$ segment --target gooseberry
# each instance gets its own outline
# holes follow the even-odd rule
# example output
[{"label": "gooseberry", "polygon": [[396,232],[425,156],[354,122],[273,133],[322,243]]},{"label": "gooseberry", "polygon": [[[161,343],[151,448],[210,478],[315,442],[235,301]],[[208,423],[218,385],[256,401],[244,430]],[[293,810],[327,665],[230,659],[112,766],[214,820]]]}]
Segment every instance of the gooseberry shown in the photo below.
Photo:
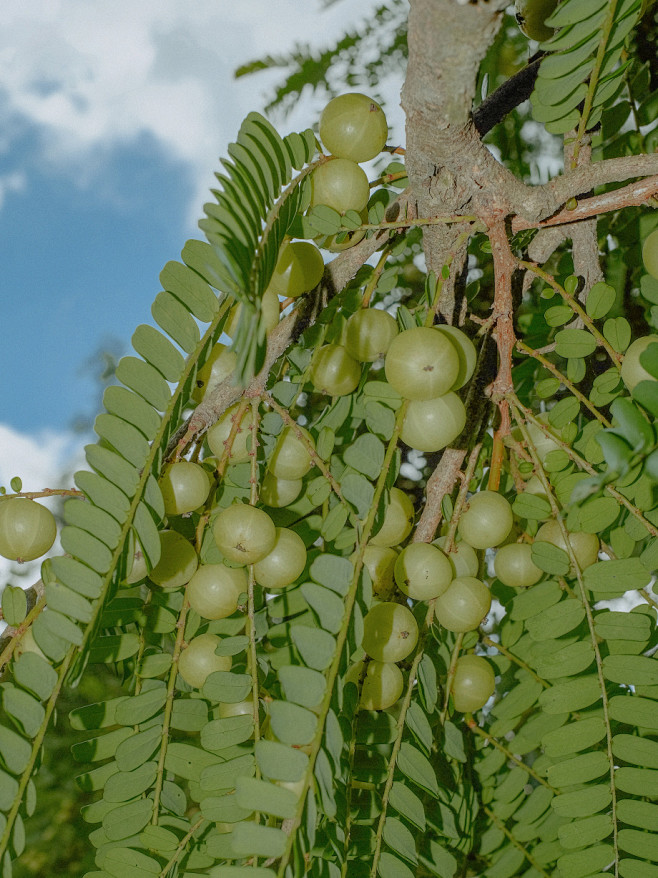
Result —
[{"label": "gooseberry", "polygon": [[[227,409],[209,429],[206,435],[206,440],[211,451],[216,457],[221,458],[225,451],[225,444],[229,437],[233,426],[235,416],[240,406],[240,402],[236,402]],[[239,426],[232,443],[229,458],[230,464],[237,464],[249,460],[251,447],[253,416],[252,410],[249,405],[243,412],[240,421]]]},{"label": "gooseberry", "polygon": [[[597,535],[581,532],[570,532],[568,536],[569,542],[579,568],[583,570],[597,561],[600,544]],[[567,545],[560,526],[557,521],[551,520],[542,525],[536,534],[535,541],[545,541],[567,552]]]},{"label": "gooseberry", "polygon": [[277,295],[287,298],[295,298],[315,288],[321,280],[324,270],[324,263],[321,253],[315,245],[306,241],[293,241],[284,245],[281,250],[268,288]]},{"label": "gooseberry", "polygon": [[334,396],[340,396],[352,393],[358,385],[361,377],[361,368],[358,363],[347,351],[343,346],[336,344],[328,344],[317,349],[312,361],[310,375],[311,380],[317,391]]},{"label": "gooseberry", "polygon": [[206,395],[213,390],[233,373],[237,364],[237,354],[221,343],[217,343],[213,347],[207,360],[203,367],[197,372],[196,385],[192,393],[192,397],[197,403],[201,402]]},{"label": "gooseberry", "polygon": [[32,561],[46,553],[52,546],[57,534],[56,520],[50,510],[30,498],[17,497],[0,500],[0,555],[8,559],[20,562]]},{"label": "gooseberry", "polygon": [[166,515],[180,515],[191,512],[201,506],[207,499],[210,489],[210,479],[203,467],[196,463],[185,461],[176,461],[166,466],[159,480],[159,484],[164,503]]},{"label": "gooseberry", "polygon": [[642,258],[646,271],[653,277],[658,279],[658,229],[654,229],[647,237],[644,241],[642,248]]},{"label": "gooseberry", "polygon": [[362,309],[351,315],[346,324],[345,347],[349,354],[356,360],[362,362],[373,362],[385,355],[392,341],[398,334],[398,328],[396,320],[387,312],[379,309],[368,308]]},{"label": "gooseberry", "polygon": [[526,543],[509,543],[498,548],[494,561],[495,574],[502,583],[510,587],[519,588],[531,586],[540,580],[544,572],[535,565],[532,559],[532,547]]},{"label": "gooseberry", "polygon": [[473,712],[484,706],[495,690],[495,675],[490,663],[484,658],[480,656],[467,654],[458,658],[452,683],[452,691],[455,709],[461,712]]},{"label": "gooseberry", "polygon": [[218,512],[213,527],[213,534],[218,547],[225,557],[232,562],[246,565],[253,564],[261,560],[273,549],[276,539],[276,528],[270,516],[263,510],[247,504],[238,502]]},{"label": "gooseberry", "polygon": [[425,601],[433,599],[445,592],[453,578],[453,571],[451,563],[446,556],[438,547],[422,542],[413,542],[403,549],[395,563],[395,579],[399,589],[411,599]]},{"label": "gooseberry", "polygon": [[406,399],[415,400],[428,400],[441,396],[451,390],[457,380],[460,369],[459,357],[455,346],[446,334],[437,331],[430,327],[415,327],[401,332],[391,341],[385,359],[385,372],[387,381]]},{"label": "gooseberry", "polygon": [[464,541],[454,542],[452,547],[448,553],[446,550],[447,536],[442,536],[432,542],[436,545],[446,554],[452,565],[454,577],[469,576],[477,577],[480,563],[474,548]]},{"label": "gooseberry", "polygon": [[412,529],[414,518],[414,508],[412,500],[400,488],[394,487],[390,491],[389,503],[386,508],[383,522],[381,527],[370,539],[370,546],[391,547],[399,544],[408,536]]},{"label": "gooseberry", "polygon": [[620,371],[621,378],[627,388],[631,392],[641,380],[656,381],[656,378],[643,367],[640,361],[640,356],[648,347],[651,343],[658,342],[658,335],[650,335],[636,339],[626,350]]},{"label": "gooseberry", "polygon": [[299,426],[285,425],[279,436],[274,450],[269,458],[268,469],[271,474],[278,479],[291,480],[299,480],[312,468],[312,460],[309,448],[315,449],[315,442],[308,430]]},{"label": "gooseberry", "polygon": [[360,212],[366,207],[370,193],[370,189],[367,175],[359,165],[353,161],[343,158],[336,158],[325,162],[315,169],[311,175],[311,206],[326,205],[342,214],[349,210]]},{"label": "gooseberry", "polygon": [[503,496],[493,491],[485,490],[470,497],[460,517],[458,528],[461,538],[476,549],[484,549],[499,545],[507,538],[512,529],[513,521],[513,513],[508,500]]},{"label": "gooseberry", "polygon": [[463,402],[454,392],[448,392],[441,396],[426,400],[409,400],[400,433],[401,440],[411,447],[424,452],[435,452],[448,446],[460,435],[466,425],[466,412]]},{"label": "gooseberry", "polygon": [[255,581],[268,590],[285,588],[297,579],[301,574],[306,566],[307,552],[303,540],[294,530],[277,526],[275,542],[272,548],[264,558],[254,564]]},{"label": "gooseberry", "polygon": [[453,344],[459,359],[459,369],[457,377],[454,384],[450,389],[457,390],[464,386],[469,380],[474,372],[477,360],[477,352],[475,346],[470,338],[462,330],[457,327],[447,324],[433,327],[438,331],[444,334]]},{"label": "gooseberry", "polygon": [[301,478],[289,479],[278,478],[271,471],[267,471],[263,479],[260,490],[260,500],[266,505],[275,508],[281,508],[290,505],[299,495],[302,489],[303,485]]},{"label": "gooseberry", "polygon": [[325,107],[320,117],[319,128],[320,137],[327,150],[334,155],[357,162],[365,162],[377,156],[385,146],[388,133],[388,127],[385,115],[380,105],[364,94],[358,93],[347,93],[333,98]]},{"label": "gooseberry", "polygon": [[462,633],[476,629],[489,611],[491,604],[491,595],[488,587],[480,580],[474,577],[460,577],[454,579],[446,591],[437,598],[435,606],[437,619],[442,626],[451,632]]},{"label": "gooseberry", "polygon": [[211,633],[206,633],[194,637],[186,648],[180,654],[178,666],[179,673],[190,686],[197,689],[201,689],[210,674],[219,671],[229,671],[233,662],[230,656],[217,655],[215,651],[221,642],[219,636]]},{"label": "gooseberry", "polygon": [[418,639],[418,625],[411,611],[405,606],[392,602],[383,602],[372,607],[364,618],[363,649],[373,659],[380,662],[398,662],[405,658],[413,651]]},{"label": "gooseberry", "polygon": [[237,610],[239,597],[242,593],[246,593],[248,588],[248,578],[245,568],[230,568],[223,564],[210,564],[199,567],[190,580],[187,586],[186,595],[192,609],[205,619],[214,620],[225,618],[233,614]]},{"label": "gooseberry", "polygon": [[164,530],[159,533],[161,548],[160,560],[149,573],[149,578],[156,584],[164,588],[177,588],[189,582],[198,567],[198,557],[192,544],[181,534],[174,530]]},{"label": "gooseberry", "polygon": [[[396,703],[402,694],[404,682],[401,670],[395,663],[372,660],[368,662],[361,690],[360,707],[366,710],[384,710]],[[345,676],[345,682],[353,682],[356,686],[363,671],[364,662],[360,661],[353,665],[347,672]]]}]

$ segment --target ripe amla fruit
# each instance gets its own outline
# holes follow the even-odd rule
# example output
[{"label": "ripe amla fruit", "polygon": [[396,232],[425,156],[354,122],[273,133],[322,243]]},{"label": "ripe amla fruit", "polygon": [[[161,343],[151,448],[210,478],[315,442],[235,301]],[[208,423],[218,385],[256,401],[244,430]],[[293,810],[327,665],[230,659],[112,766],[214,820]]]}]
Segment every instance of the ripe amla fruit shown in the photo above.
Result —
[{"label": "ripe amla fruit", "polygon": [[210,491],[210,480],[208,474],[204,468],[198,464],[187,461],[177,461],[167,465],[159,480],[159,484],[162,494],[166,515],[182,515],[193,511],[204,504]]},{"label": "ripe amla fruit", "polygon": [[263,559],[274,547],[276,540],[276,528],[270,516],[263,510],[244,503],[238,502],[218,512],[213,527],[213,532],[217,546],[225,557],[231,562],[246,565],[253,564]]},{"label": "ripe amla fruit", "polygon": [[223,564],[212,564],[199,567],[188,583],[186,590],[186,595],[192,609],[205,618],[211,620],[223,619],[231,615],[237,610],[239,596],[248,591],[248,578],[245,568],[230,568]]},{"label": "ripe amla fruit", "polygon": [[454,392],[450,391],[436,398],[424,400],[409,400],[403,420],[400,436],[403,442],[411,447],[424,452],[434,452],[445,448],[460,435],[466,425],[466,412],[464,404]]},{"label": "ripe amla fruit", "polygon": [[374,606],[367,614],[364,619],[364,631],[362,645],[366,653],[373,659],[380,662],[397,662],[407,657],[415,648],[418,638],[418,625],[411,611],[405,606],[392,602],[384,602]]},{"label": "ripe amla fruit", "polygon": [[348,353],[356,360],[362,362],[373,362],[386,354],[393,340],[399,332],[396,320],[387,312],[379,309],[371,308],[364,308],[351,315],[346,324],[345,341],[345,347]]},{"label": "ripe amla fruit", "polygon": [[390,496],[381,528],[369,540],[371,546],[392,547],[401,543],[410,533],[413,525],[414,517],[414,508],[412,500],[400,488],[394,487],[390,489]]},{"label": "ripe amla fruit", "polygon": [[655,278],[658,279],[658,229],[656,229],[648,235],[643,244],[642,249],[642,258],[646,271]]},{"label": "ripe amla fruit", "polygon": [[464,633],[476,629],[488,613],[491,605],[491,595],[488,587],[480,580],[474,577],[460,577],[454,579],[446,591],[435,600],[436,616],[440,624],[448,630],[457,633]]},{"label": "ripe amla fruit", "polygon": [[458,528],[461,538],[475,549],[484,549],[496,546],[503,542],[511,531],[513,523],[513,515],[510,503],[505,497],[493,491],[485,490],[472,495],[469,499],[460,517]]},{"label": "ripe amla fruit", "polygon": [[217,655],[216,650],[221,641],[219,636],[210,633],[206,633],[193,638],[185,649],[181,652],[178,667],[179,673],[188,684],[194,688],[201,689],[209,675],[217,671],[227,671],[231,670],[232,660],[230,656]]},{"label": "ripe amla fruit", "polygon": [[197,372],[196,385],[192,393],[192,397],[196,403],[202,402],[203,398],[231,375],[237,364],[237,354],[221,343],[217,343],[213,347],[207,360],[203,367]]},{"label": "ripe amla fruit", "polygon": [[53,544],[57,533],[55,518],[49,510],[32,499],[19,497],[0,500],[0,555],[11,560],[22,562],[34,560],[49,550]]},{"label": "ripe amla fruit", "polygon": [[161,555],[159,561],[149,574],[149,578],[158,585],[164,588],[177,588],[189,582],[196,571],[198,566],[198,557],[192,544],[181,534],[174,530],[166,530],[160,532]]},{"label": "ripe amla fruit", "polygon": [[628,390],[632,392],[636,385],[642,381],[656,381],[656,378],[643,367],[640,361],[641,354],[653,343],[658,343],[658,335],[650,335],[636,339],[626,350],[620,371],[620,375]]},{"label": "ripe amla fruit", "polygon": [[367,206],[370,193],[370,189],[367,176],[361,167],[353,161],[342,158],[335,158],[317,167],[311,174],[311,206],[326,205],[343,214],[350,209],[359,213]]},{"label": "ripe amla fruit", "polygon": [[[366,710],[384,710],[395,704],[399,699],[403,689],[403,676],[401,671],[395,663],[372,660],[368,663],[361,690],[360,707]],[[353,665],[347,672],[345,676],[345,682],[351,682],[357,685],[363,670],[364,661],[360,661]]]},{"label": "ripe amla fruit", "polygon": [[401,332],[391,341],[385,359],[385,372],[387,381],[406,399],[415,400],[428,400],[441,396],[451,390],[457,380],[460,369],[459,356],[454,344],[445,334],[430,327],[415,327]]},{"label": "ripe amla fruit", "polygon": [[285,244],[281,249],[268,289],[285,298],[295,298],[315,288],[321,280],[324,270],[324,262],[321,254],[317,247],[309,242],[303,241],[295,241]]},{"label": "ripe amla fruit", "polygon": [[[581,532],[570,532],[567,537],[579,568],[581,571],[597,561],[600,544],[597,535]],[[534,542],[545,541],[567,552],[567,545],[560,526],[556,520],[549,520],[538,530]],[[576,572],[572,570],[572,575]]]},{"label": "ripe amla fruit", "polygon": [[365,162],[377,156],[385,146],[388,133],[388,127],[385,115],[379,104],[362,93],[347,93],[336,97],[327,104],[321,114],[319,125],[320,138],[328,151],[336,156],[358,162]]},{"label": "ripe amla fruit", "polygon": [[491,665],[484,657],[473,655],[463,655],[457,661],[452,686],[452,692],[455,709],[462,712],[472,712],[484,706],[495,690],[495,675]]},{"label": "ripe amla fruit", "polygon": [[447,590],[453,578],[453,570],[452,565],[446,556],[438,547],[422,542],[414,542],[404,548],[396,560],[394,569],[395,579],[399,589],[409,597],[415,600],[427,601],[436,598]]},{"label": "ripe amla fruit", "polygon": [[551,15],[557,6],[558,0],[516,0],[516,18],[520,29],[528,38],[540,42],[550,39],[553,35],[554,29],[545,24],[546,19]]},{"label": "ripe amla fruit", "polygon": [[336,396],[351,394],[357,387],[362,374],[360,365],[347,351],[342,345],[334,344],[326,344],[316,350],[311,364],[310,375],[311,381],[318,392]]},{"label": "ripe amla fruit", "polygon": [[539,581],[543,575],[543,571],[535,565],[532,559],[532,549],[530,545],[525,543],[511,543],[498,548],[494,561],[494,568],[496,576],[505,585],[516,588],[521,588],[533,585]]}]

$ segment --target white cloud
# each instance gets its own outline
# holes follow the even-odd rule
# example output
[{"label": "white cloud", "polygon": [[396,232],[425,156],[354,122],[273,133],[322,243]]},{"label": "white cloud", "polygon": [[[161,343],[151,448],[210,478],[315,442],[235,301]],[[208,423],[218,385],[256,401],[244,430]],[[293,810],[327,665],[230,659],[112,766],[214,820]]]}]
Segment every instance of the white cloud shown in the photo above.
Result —
[{"label": "white cloud", "polygon": [[[366,17],[376,0],[348,9],[346,4],[336,4],[323,11],[297,0],[246,0],[240,3],[163,0],[98,0],[92,4],[85,0],[4,0],[0,50],[0,126],[4,131],[0,149],[23,169],[11,148],[29,125],[37,128],[40,146],[34,161],[51,165],[56,172],[74,173],[83,184],[115,146],[136,141],[141,135],[151,135],[171,157],[188,165],[196,187],[196,205],[212,182],[211,172],[248,110],[262,108],[264,92],[281,74],[267,73],[236,81],[232,73],[239,64],[270,53],[283,53],[297,41],[324,46]],[[306,127],[310,119],[301,116],[298,121]]]},{"label": "white cloud", "polygon": [[[74,434],[45,431],[33,436],[24,434],[4,424],[0,424],[0,484],[11,493],[10,480],[17,475],[22,479],[24,492],[34,492],[46,489],[74,487],[71,476],[73,467],[72,460],[77,459],[75,469],[82,464],[80,436]],[[38,579],[42,559],[17,565],[0,556],[0,593],[7,583],[27,588]],[[59,500],[55,497],[38,500],[52,509]],[[61,552],[57,539],[49,554],[56,554]],[[65,475],[67,479],[66,484],[61,481]]]}]

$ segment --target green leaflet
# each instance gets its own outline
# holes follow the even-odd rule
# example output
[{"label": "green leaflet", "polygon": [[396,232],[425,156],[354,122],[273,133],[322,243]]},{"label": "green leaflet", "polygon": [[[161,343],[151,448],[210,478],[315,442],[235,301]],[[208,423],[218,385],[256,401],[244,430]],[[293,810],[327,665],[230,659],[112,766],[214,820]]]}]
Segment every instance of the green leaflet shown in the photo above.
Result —
[{"label": "green leaflet", "polygon": [[[620,0],[614,11],[614,20],[607,26],[610,4],[605,0],[563,0],[548,21],[557,28],[555,35],[540,45],[547,53],[540,66],[537,80],[531,99],[534,119],[545,124],[552,133],[565,133],[583,123],[583,130],[591,130],[600,118],[601,110],[613,103],[623,85],[624,65],[618,65],[626,37],[638,21],[640,10],[640,0]],[[592,98],[588,117],[581,122],[581,103],[587,96]],[[593,307],[595,316],[604,316],[609,307],[594,308],[600,294],[597,290]],[[577,355],[568,353],[566,338],[561,344],[558,339],[558,353],[564,356]],[[602,62],[598,70],[595,66],[595,58]],[[564,330],[575,334],[583,330]]]}]

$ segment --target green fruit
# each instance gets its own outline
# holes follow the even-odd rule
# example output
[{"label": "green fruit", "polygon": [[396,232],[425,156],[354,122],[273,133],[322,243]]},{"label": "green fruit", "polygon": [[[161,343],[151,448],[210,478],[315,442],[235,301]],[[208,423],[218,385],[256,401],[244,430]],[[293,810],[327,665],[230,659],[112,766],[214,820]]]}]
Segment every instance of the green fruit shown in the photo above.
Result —
[{"label": "green fruit", "polygon": [[[293,427],[288,425],[283,428],[268,462],[268,469],[271,474],[278,479],[293,480],[300,480],[312,468],[312,460],[309,448],[315,449],[315,442],[311,434],[304,428],[297,425]],[[306,441],[305,443],[298,435],[298,430]]]},{"label": "green fruit", "polygon": [[425,400],[411,400],[408,404],[403,420],[400,437],[409,446],[424,452],[434,452],[449,446],[462,432],[466,423],[466,412],[463,402],[453,391],[436,398]]},{"label": "green fruit", "polygon": [[489,611],[491,604],[491,595],[487,586],[480,580],[473,577],[461,577],[453,580],[447,590],[437,598],[435,606],[437,619],[442,626],[451,632],[462,633],[474,630],[478,627]]},{"label": "green fruit", "polygon": [[263,587],[269,590],[274,590],[284,588],[294,582],[301,574],[306,566],[307,554],[306,548],[302,539],[295,531],[287,528],[277,527],[274,546],[264,558],[254,564],[254,573],[256,581]]},{"label": "green fruit", "polygon": [[205,619],[214,620],[225,618],[233,614],[237,609],[240,595],[247,592],[248,586],[248,578],[245,568],[230,568],[223,564],[213,564],[200,566],[187,584],[186,595],[192,609]]},{"label": "green fruit", "polygon": [[271,518],[265,511],[244,503],[237,502],[230,506],[221,510],[216,517],[213,527],[213,532],[218,548],[229,561],[244,565],[254,564],[263,559],[274,547],[276,540],[276,528]]},{"label": "green fruit", "polygon": [[506,498],[495,492],[486,490],[471,496],[467,502],[461,515],[458,527],[459,533],[463,540],[476,549],[484,549],[496,546],[503,542],[511,532],[513,523],[513,515],[511,507]]},{"label": "green fruit", "polygon": [[[360,707],[366,710],[384,710],[395,704],[402,694],[404,683],[402,672],[395,663],[372,660],[368,662],[361,690]],[[353,682],[356,686],[363,671],[364,662],[360,661],[350,667],[345,676],[345,682]]]},{"label": "green fruit", "polygon": [[310,377],[315,389],[319,392],[328,394],[332,396],[340,396],[352,393],[358,385],[361,377],[361,368],[358,362],[350,356],[343,346],[335,344],[328,344],[317,349],[311,363]]},{"label": "green fruit", "polygon": [[644,241],[642,248],[642,258],[646,271],[653,277],[658,279],[658,229],[654,229],[647,237]]},{"label": "green fruit", "polygon": [[304,241],[296,241],[285,244],[281,250],[268,289],[272,290],[276,295],[286,298],[295,298],[315,288],[322,278],[324,270],[324,262],[321,254],[314,244]]},{"label": "green fruit", "polygon": [[271,471],[266,472],[261,485],[260,494],[260,498],[263,504],[275,508],[282,508],[288,506],[296,500],[302,489],[303,483],[301,478],[289,479],[277,478]]},{"label": "green fruit", "polygon": [[365,162],[377,156],[385,146],[388,133],[388,126],[384,112],[378,104],[366,95],[359,93],[348,93],[336,97],[327,104],[321,114],[319,125],[320,137],[326,149],[334,155],[357,162]]},{"label": "green fruit", "polygon": [[[209,429],[206,435],[206,440],[213,455],[220,459],[223,455],[225,450],[225,444],[229,437],[233,424],[234,418],[240,406],[240,402],[236,402],[227,409]],[[238,429],[232,444],[229,458],[230,464],[236,464],[248,461],[250,457],[252,434],[253,414],[250,405],[243,412]]]},{"label": "green fruit", "polygon": [[198,557],[192,544],[181,534],[173,530],[160,531],[161,554],[159,561],[149,574],[149,578],[156,584],[164,588],[177,588],[187,584],[198,568]]},{"label": "green fruit", "polygon": [[433,599],[445,592],[453,578],[453,571],[451,563],[443,552],[435,546],[421,542],[415,542],[410,544],[402,550],[395,563],[395,579],[399,589],[411,599],[425,601]]},{"label": "green fruit", "polygon": [[453,568],[453,577],[459,577],[466,576],[477,577],[480,564],[479,559],[473,547],[463,541],[456,542],[448,553],[446,549],[447,536],[443,536],[433,541],[433,544],[438,546],[447,556],[451,563]]},{"label": "green fruit", "polygon": [[343,214],[350,209],[360,213],[368,203],[370,192],[369,182],[366,174],[360,166],[354,162],[343,158],[335,158],[322,164],[311,173],[311,206],[326,205]]},{"label": "green fruit", "polygon": [[213,348],[205,364],[197,373],[195,388],[192,393],[192,398],[199,404],[206,395],[211,392],[234,372],[237,362],[237,355],[223,344],[217,343]]},{"label": "green fruit", "polygon": [[[568,533],[569,542],[579,568],[582,571],[597,561],[600,545],[598,537],[594,534],[579,532]],[[545,541],[567,552],[567,544],[563,536],[561,528],[557,521],[552,520],[545,523],[536,534],[535,541]],[[576,573],[572,568],[571,574]]]},{"label": "green fruit", "polygon": [[658,335],[650,335],[636,339],[627,349],[622,363],[620,373],[622,381],[631,392],[640,381],[656,381],[656,378],[647,371],[640,363],[640,355],[653,343],[658,341]]},{"label": "green fruit", "polygon": [[504,585],[515,588],[528,587],[538,582],[543,575],[543,571],[535,565],[532,559],[532,547],[526,543],[511,543],[502,546],[497,550],[494,562],[495,574]]},{"label": "green fruit", "polygon": [[387,312],[379,309],[369,308],[362,309],[351,315],[346,324],[345,341],[345,348],[354,359],[360,362],[373,362],[385,355],[392,341],[398,334],[398,328],[396,320]]},{"label": "green fruit", "polygon": [[554,29],[544,23],[555,10],[558,0],[516,0],[517,20],[520,29],[528,38],[540,42],[550,39],[554,33]]},{"label": "green fruit", "polygon": [[178,461],[168,465],[159,479],[159,484],[163,499],[166,515],[173,516],[190,513],[204,504],[210,491],[210,479],[204,468],[198,464],[186,461]]},{"label": "green fruit", "polygon": [[135,540],[135,548],[130,568],[124,580],[127,585],[133,584],[141,581],[148,575],[148,569],[145,556],[141,544]]},{"label": "green fruit", "polygon": [[477,358],[477,351],[471,339],[460,328],[450,325],[441,325],[433,328],[442,333],[453,343],[459,359],[459,371],[454,384],[450,389],[457,390],[464,386],[470,379],[475,369]]},{"label": "green fruit", "polygon": [[412,612],[405,606],[391,602],[386,602],[375,605],[364,618],[363,649],[373,659],[380,662],[398,662],[404,659],[412,652],[416,645],[418,637],[418,626]]},{"label": "green fruit", "polygon": [[484,706],[495,690],[495,675],[490,663],[484,657],[473,655],[463,655],[457,661],[452,686],[452,692],[455,709],[461,712],[473,712]]},{"label": "green fruit", "polygon": [[230,656],[224,656],[216,655],[215,651],[221,642],[218,636],[210,633],[206,633],[193,638],[188,645],[181,653],[179,659],[178,670],[181,676],[192,688],[201,689],[210,674],[219,671],[229,671],[233,662]]},{"label": "green fruit", "polygon": [[390,489],[390,499],[384,515],[384,520],[380,529],[371,537],[369,542],[371,546],[388,547],[396,546],[404,540],[410,533],[413,525],[415,512],[412,500],[400,488],[394,487]]},{"label": "green fruit", "polygon": [[[268,333],[278,325],[280,314],[280,303],[279,298],[275,291],[269,286],[263,294],[261,301],[261,311],[263,316],[266,333]],[[223,329],[229,337],[234,338],[242,311],[243,307],[241,303],[237,303],[231,310],[227,321]]]},{"label": "green fruit", "polygon": [[366,548],[363,554],[363,562],[370,576],[374,595],[383,601],[391,598],[394,587],[394,568],[398,553],[391,547],[378,546],[370,543]]},{"label": "green fruit", "polygon": [[428,327],[417,327],[400,332],[391,342],[385,358],[385,372],[387,381],[406,399],[415,400],[428,400],[437,398],[451,390],[458,378],[460,367],[459,357],[454,344],[445,334]]},{"label": "green fruit", "polygon": [[230,703],[228,702],[221,702],[218,707],[217,713],[219,718],[225,718],[237,716],[249,715],[253,714],[253,699],[249,697],[243,701]]},{"label": "green fruit", "polygon": [[11,560],[21,562],[31,561],[45,554],[52,546],[57,534],[56,520],[49,509],[31,499],[19,497],[0,500],[0,555]]}]

